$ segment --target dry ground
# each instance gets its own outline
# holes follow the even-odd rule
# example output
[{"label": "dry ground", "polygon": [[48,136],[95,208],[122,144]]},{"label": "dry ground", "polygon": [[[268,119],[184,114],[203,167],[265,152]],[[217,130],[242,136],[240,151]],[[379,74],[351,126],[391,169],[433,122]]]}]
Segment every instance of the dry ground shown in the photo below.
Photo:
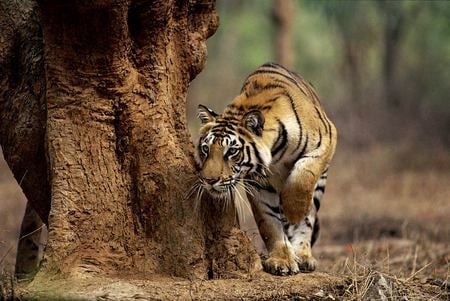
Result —
[{"label": "dry ground", "polygon": [[[450,242],[450,155],[447,150],[439,151],[431,155],[424,152],[413,152],[408,148],[373,147],[351,151],[339,149],[329,176],[329,181],[320,214],[322,228],[321,237],[314,251],[319,261],[318,271],[311,274],[304,274],[293,277],[275,277],[261,274],[242,280],[223,280],[192,282],[175,279],[131,280],[125,283],[109,279],[100,279],[94,289],[89,279],[79,284],[78,289],[72,289],[70,299],[114,300],[159,299],[235,299],[282,300],[286,299],[345,300],[449,300]],[[9,174],[4,163],[0,163],[0,257],[2,268],[7,271],[11,271],[20,221],[24,208],[24,198]],[[56,280],[45,282],[45,289],[40,296],[45,299],[49,298],[48,291],[71,291]],[[44,287],[42,282],[33,285]]]}]

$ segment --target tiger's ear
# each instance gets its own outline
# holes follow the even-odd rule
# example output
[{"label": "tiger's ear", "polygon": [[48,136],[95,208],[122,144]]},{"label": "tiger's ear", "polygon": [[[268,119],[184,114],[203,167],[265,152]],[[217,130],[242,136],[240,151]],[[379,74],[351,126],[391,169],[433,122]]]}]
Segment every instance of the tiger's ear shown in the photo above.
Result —
[{"label": "tiger's ear", "polygon": [[209,122],[214,121],[215,117],[219,115],[212,110],[203,105],[200,104],[198,107],[197,116],[201,121],[203,125]]},{"label": "tiger's ear", "polygon": [[259,136],[261,136],[265,120],[263,115],[262,114],[259,110],[254,110],[249,112],[244,115],[242,120],[244,127]]}]

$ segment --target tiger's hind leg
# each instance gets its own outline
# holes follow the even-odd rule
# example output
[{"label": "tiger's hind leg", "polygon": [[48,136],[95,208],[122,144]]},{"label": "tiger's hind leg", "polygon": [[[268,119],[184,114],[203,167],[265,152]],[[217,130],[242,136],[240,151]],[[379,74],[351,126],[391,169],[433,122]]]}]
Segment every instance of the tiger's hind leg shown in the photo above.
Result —
[{"label": "tiger's hind leg", "polygon": [[296,224],[292,224],[286,223],[285,228],[286,233],[291,243],[298,258],[299,265],[299,269],[304,272],[310,272],[315,270],[316,266],[316,260],[313,256],[312,251],[313,240],[315,242],[313,238],[317,238],[316,232],[314,231],[315,225],[318,225],[318,220],[316,217],[316,213],[315,208],[312,208],[306,217],[300,223]]},{"label": "tiger's hind leg", "polygon": [[317,262],[312,253],[312,248],[318,237],[320,228],[319,220],[317,214],[320,207],[320,203],[324,193],[326,184],[327,174],[327,170],[325,170],[318,181],[314,192],[313,205],[312,207],[306,216],[300,223],[294,224],[290,224],[286,221],[284,225],[285,231],[299,259],[299,270],[306,272],[310,272],[315,270]]}]

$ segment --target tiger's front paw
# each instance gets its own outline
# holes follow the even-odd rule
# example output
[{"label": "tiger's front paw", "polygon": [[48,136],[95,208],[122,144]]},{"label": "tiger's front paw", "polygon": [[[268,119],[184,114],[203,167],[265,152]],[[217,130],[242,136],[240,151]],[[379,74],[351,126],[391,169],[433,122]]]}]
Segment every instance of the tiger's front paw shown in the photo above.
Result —
[{"label": "tiger's front paw", "polygon": [[296,252],[297,260],[300,271],[305,272],[311,272],[315,270],[317,264],[317,260],[313,257],[311,247],[309,242],[302,242],[300,248]]},{"label": "tiger's front paw", "polygon": [[291,256],[281,257],[271,256],[263,262],[264,270],[269,273],[275,275],[283,276],[290,275],[294,275],[300,272],[299,267],[297,263],[297,258]]},{"label": "tiger's front paw", "polygon": [[313,272],[316,268],[317,264],[317,260],[312,256],[299,256],[297,262],[298,260],[298,266],[300,271],[308,273],[309,272]]}]

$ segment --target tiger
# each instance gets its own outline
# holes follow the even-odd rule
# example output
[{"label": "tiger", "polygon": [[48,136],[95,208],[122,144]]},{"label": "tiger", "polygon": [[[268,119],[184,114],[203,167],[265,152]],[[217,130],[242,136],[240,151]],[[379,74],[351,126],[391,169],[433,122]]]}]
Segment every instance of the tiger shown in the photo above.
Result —
[{"label": "tiger", "polygon": [[312,85],[299,75],[276,63],[266,63],[258,68],[246,78],[239,95],[219,114],[204,105],[199,105],[197,115],[201,122],[195,154],[195,160],[199,171],[198,182],[201,190],[207,192],[213,199],[232,200],[236,203],[244,192],[254,217],[260,234],[267,250],[267,255],[263,261],[263,267],[266,272],[281,276],[314,271],[316,267],[316,260],[312,254],[312,248],[318,237],[320,226],[317,215],[325,189],[328,169],[336,148],[337,138],[336,128],[327,116]]}]

